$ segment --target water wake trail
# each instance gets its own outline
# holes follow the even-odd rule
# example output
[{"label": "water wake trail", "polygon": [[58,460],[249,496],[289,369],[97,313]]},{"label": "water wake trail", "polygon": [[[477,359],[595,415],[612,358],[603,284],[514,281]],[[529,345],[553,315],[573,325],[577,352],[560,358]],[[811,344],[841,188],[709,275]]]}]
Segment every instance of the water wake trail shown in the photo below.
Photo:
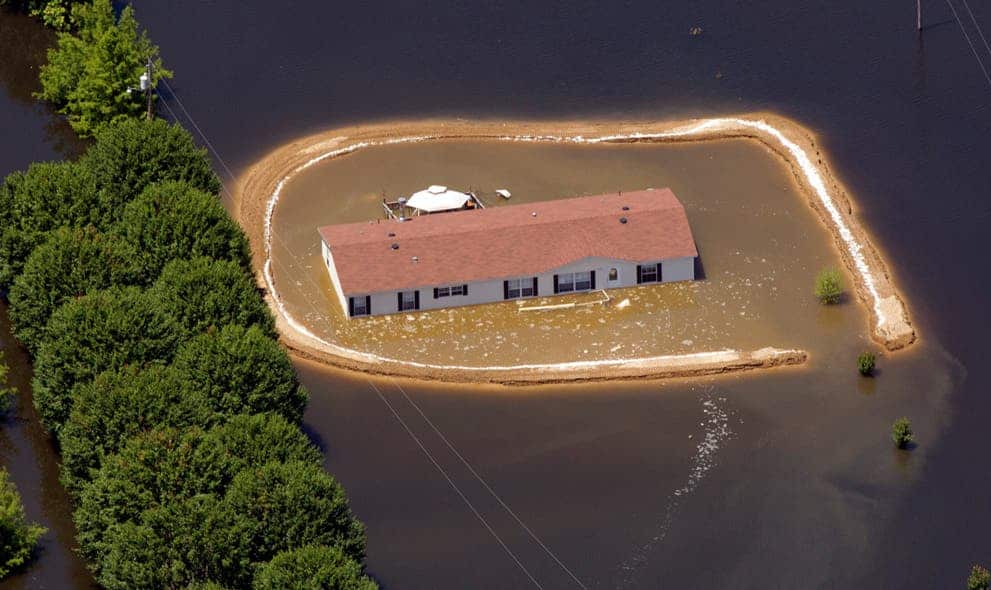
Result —
[{"label": "water wake trail", "polygon": [[646,542],[635,548],[629,558],[620,565],[620,578],[617,584],[617,588],[628,588],[633,586],[635,575],[649,560],[657,546],[665,540],[674,518],[678,512],[683,498],[692,493],[712,469],[718,464],[717,455],[720,448],[733,437],[734,433],[729,423],[731,412],[720,405],[726,403],[726,397],[717,395],[714,387],[706,387],[700,398],[704,419],[701,424],[705,430],[704,435],[697,445],[687,480],[684,485],[676,489],[669,495],[664,509],[652,535]]}]

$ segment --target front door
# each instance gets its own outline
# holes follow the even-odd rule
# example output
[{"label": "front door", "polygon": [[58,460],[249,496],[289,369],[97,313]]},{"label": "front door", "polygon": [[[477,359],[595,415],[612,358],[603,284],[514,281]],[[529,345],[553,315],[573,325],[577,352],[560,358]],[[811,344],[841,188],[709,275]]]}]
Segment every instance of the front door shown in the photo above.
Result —
[{"label": "front door", "polygon": [[607,269],[607,284],[610,288],[616,286],[620,284],[619,269],[614,267],[612,267]]}]

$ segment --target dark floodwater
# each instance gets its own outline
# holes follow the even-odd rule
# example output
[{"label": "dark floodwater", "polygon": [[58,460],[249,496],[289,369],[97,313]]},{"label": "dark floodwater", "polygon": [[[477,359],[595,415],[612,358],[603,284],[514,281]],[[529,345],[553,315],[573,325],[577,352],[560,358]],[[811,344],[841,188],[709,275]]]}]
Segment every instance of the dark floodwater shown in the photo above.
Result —
[{"label": "dark floodwater", "polygon": [[[554,556],[589,587],[960,587],[972,562],[991,562],[991,469],[986,451],[991,402],[985,343],[991,275],[988,266],[991,177],[991,90],[946,3],[923,2],[926,31],[917,36],[913,2],[822,3],[813,1],[568,3],[337,3],[205,2],[138,2],[138,14],[176,73],[173,90],[235,173],[279,142],[320,128],[363,120],[426,115],[572,117],[587,115],[674,117],[771,108],[814,128],[897,275],[924,341],[912,351],[884,361],[877,381],[818,379],[798,370],[697,383],[638,383],[513,391],[369,381],[301,362],[298,367],[313,396],[306,422],[326,446],[328,467],[344,482],[369,530],[369,568],[389,587],[507,587],[532,585],[524,570],[546,588],[578,587]],[[29,103],[30,65],[20,52],[45,42],[5,16],[0,22],[0,172],[62,151],[47,112]],[[892,452],[886,436],[891,419],[905,413],[917,423],[921,445],[909,455]],[[520,519],[514,520],[429,425],[425,415]],[[405,424],[496,535],[490,533],[410,436]],[[35,567],[46,572],[70,572],[65,556],[51,555]],[[986,63],[991,63],[960,0],[952,0]],[[986,35],[991,29],[991,6],[968,2]],[[41,508],[49,523],[65,509]]]}]

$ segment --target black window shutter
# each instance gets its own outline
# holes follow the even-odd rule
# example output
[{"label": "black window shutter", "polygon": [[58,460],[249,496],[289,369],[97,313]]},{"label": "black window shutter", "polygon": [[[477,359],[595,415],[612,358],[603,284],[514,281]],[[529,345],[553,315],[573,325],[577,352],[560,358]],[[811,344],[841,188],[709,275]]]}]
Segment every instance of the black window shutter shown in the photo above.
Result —
[{"label": "black window shutter", "polygon": [[414,309],[419,311],[420,307],[420,297],[419,290],[415,290],[417,291],[414,291]]},{"label": "black window shutter", "polygon": [[636,270],[637,284],[642,284],[642,267],[641,265],[637,265]]},{"label": "black window shutter", "polygon": [[365,296],[365,301],[366,315],[371,315],[371,311],[370,304],[371,299],[370,295]]},{"label": "black window shutter", "polygon": [[349,296],[348,301],[348,313],[349,317],[353,317],[354,315],[354,298]]},{"label": "black window shutter", "polygon": [[662,268],[663,264],[659,261],[657,264],[657,280],[658,282],[662,282]]},{"label": "black window shutter", "polygon": [[398,292],[397,295],[397,311],[401,311],[403,310],[402,305],[403,295],[402,297],[402,292]]},{"label": "black window shutter", "polygon": [[508,280],[504,280],[504,299],[509,299],[509,289]]},{"label": "black window shutter", "polygon": [[591,270],[593,271],[590,271],[590,281],[591,285],[590,286],[593,291],[596,287],[596,274],[595,270]]},{"label": "black window shutter", "polygon": [[559,294],[558,276],[556,273],[553,277],[553,290],[554,294]]},{"label": "black window shutter", "polygon": [[461,287],[463,287],[463,295],[466,296],[468,295],[468,286],[469,285],[465,284]]},{"label": "black window shutter", "polygon": [[538,295],[538,279],[537,277],[533,277],[532,282],[533,295],[536,296]]},{"label": "black window shutter", "polygon": [[439,298],[438,297],[439,288],[435,287],[434,289],[433,287],[433,298],[435,299]]}]

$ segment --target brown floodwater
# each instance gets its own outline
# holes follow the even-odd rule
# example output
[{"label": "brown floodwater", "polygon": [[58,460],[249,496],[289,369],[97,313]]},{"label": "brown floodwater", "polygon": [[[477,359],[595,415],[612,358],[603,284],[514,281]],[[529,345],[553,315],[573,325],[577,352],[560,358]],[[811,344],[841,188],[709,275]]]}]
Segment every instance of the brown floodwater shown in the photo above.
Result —
[{"label": "brown floodwater", "polygon": [[[286,183],[273,220],[273,276],[288,311],[321,338],[348,347],[397,359],[471,366],[629,358],[730,348],[746,350],[768,346],[811,349],[813,353],[836,340],[823,335],[841,334],[857,338],[867,330],[867,319],[859,303],[823,309],[810,294],[816,270],[841,264],[830,237],[807,204],[782,161],[759,144],[745,139],[666,145],[612,145],[530,144],[452,140],[371,148],[309,167]],[[702,280],[609,291],[612,303],[571,309],[521,312],[520,305],[601,300],[598,293],[349,320],[344,317],[320,254],[317,226],[382,218],[381,195],[407,195],[433,183],[478,190],[488,207],[573,196],[656,187],[671,187],[684,203],[700,253]],[[494,195],[496,187],[513,191],[510,201]]]},{"label": "brown floodwater", "polygon": [[[297,366],[312,395],[306,425],[325,447],[328,469],[345,482],[356,511],[369,527],[369,569],[389,588],[473,587],[618,588],[715,585],[727,575],[715,564],[736,563],[751,587],[814,587],[821,582],[854,588],[869,569],[880,535],[873,523],[890,517],[901,493],[925,468],[927,448],[893,452],[887,432],[894,417],[909,414],[921,439],[937,438],[947,420],[947,396],[965,373],[936,343],[926,339],[899,354],[882,355],[877,378],[861,378],[854,367],[857,353],[872,348],[865,309],[853,296],[833,307],[818,306],[811,292],[814,274],[823,266],[841,266],[835,248],[781,161],[754,141],[728,140],[690,144],[597,146],[450,141],[373,148],[311,167],[286,184],[274,220],[274,274],[291,312],[322,337],[399,358],[460,363],[561,361],[730,347],[791,346],[810,350],[810,362],[802,367],[710,378],[517,388],[480,385],[446,385],[352,374],[303,360]],[[614,300],[630,299],[629,308],[595,307],[582,311],[519,313],[514,304],[498,304],[345,322],[338,312],[318,249],[317,225],[377,218],[383,191],[391,197],[435,183],[480,190],[491,206],[503,206],[491,191],[508,187],[515,202],[669,185],[683,200],[701,253],[704,280],[613,292]],[[846,574],[822,566],[835,560],[851,565]]]}]

